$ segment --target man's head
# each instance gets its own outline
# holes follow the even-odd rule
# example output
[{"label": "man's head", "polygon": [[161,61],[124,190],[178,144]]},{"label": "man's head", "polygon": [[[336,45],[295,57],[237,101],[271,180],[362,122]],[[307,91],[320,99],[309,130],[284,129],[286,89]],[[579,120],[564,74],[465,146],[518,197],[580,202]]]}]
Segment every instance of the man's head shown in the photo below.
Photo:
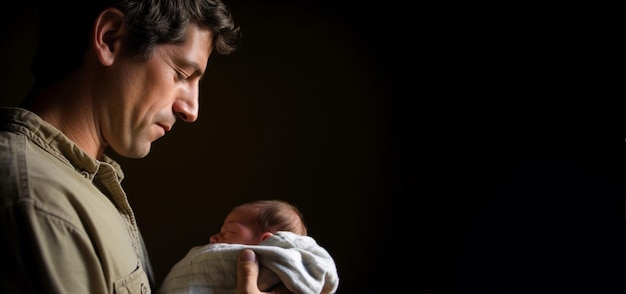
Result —
[{"label": "man's head", "polygon": [[198,118],[199,83],[206,69],[209,57],[212,53],[229,54],[234,50],[240,37],[240,32],[222,1],[208,0],[121,0],[113,1],[91,0],[67,3],[44,1],[40,3],[40,23],[39,46],[32,66],[36,83],[23,105],[32,110],[57,127],[79,146],[96,158],[100,158],[108,146],[120,155],[132,158],[146,157],[151,148],[151,144],[171,129],[177,120],[192,122]]}]

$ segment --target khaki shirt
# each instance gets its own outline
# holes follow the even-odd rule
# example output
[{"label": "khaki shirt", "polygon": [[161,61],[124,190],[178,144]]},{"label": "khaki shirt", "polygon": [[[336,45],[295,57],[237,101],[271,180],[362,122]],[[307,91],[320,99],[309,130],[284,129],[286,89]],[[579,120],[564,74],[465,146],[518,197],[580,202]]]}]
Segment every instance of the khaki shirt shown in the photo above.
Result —
[{"label": "khaki shirt", "polygon": [[121,184],[123,173],[119,165],[107,156],[101,161],[91,158],[57,129],[29,111],[17,108],[0,108],[0,292],[21,293],[150,293],[153,286],[152,271],[134,215]]}]

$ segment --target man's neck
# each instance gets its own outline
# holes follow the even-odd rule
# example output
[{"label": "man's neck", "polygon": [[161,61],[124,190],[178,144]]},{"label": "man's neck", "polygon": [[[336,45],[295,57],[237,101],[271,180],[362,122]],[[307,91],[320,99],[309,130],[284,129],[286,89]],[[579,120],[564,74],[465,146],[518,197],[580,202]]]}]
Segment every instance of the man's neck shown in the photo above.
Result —
[{"label": "man's neck", "polygon": [[106,144],[100,133],[97,121],[94,116],[92,100],[88,93],[85,93],[80,86],[85,81],[77,81],[71,77],[59,83],[42,89],[32,98],[27,108],[31,111],[37,114],[43,119],[57,128],[79,147],[84,150],[87,154],[96,159],[101,159],[104,153]]}]

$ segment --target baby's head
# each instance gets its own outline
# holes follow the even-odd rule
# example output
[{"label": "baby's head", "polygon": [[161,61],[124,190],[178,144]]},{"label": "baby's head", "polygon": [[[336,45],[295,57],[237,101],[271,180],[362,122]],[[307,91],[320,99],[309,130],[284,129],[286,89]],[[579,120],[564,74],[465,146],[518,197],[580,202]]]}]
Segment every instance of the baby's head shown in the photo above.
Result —
[{"label": "baby's head", "polygon": [[232,209],[225,219],[220,232],[210,237],[210,243],[225,243],[251,245],[257,245],[279,231],[288,231],[302,235],[307,235],[307,230],[303,220],[303,216],[295,206],[281,200],[260,200],[253,202],[245,203]]}]

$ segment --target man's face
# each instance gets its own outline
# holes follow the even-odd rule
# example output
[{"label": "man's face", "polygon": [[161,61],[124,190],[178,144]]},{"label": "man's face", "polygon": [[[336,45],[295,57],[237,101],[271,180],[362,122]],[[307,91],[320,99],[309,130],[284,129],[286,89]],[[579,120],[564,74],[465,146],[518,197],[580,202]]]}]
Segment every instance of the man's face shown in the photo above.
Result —
[{"label": "man's face", "polygon": [[103,102],[100,108],[101,131],[103,138],[112,149],[120,155],[132,158],[141,158],[146,156],[151,148],[151,143],[164,136],[171,129],[178,118],[186,122],[196,122],[199,109],[199,81],[205,71],[212,48],[212,35],[210,31],[195,24],[190,24],[186,33],[186,42],[182,44],[170,44],[158,45],[153,54],[147,61],[140,61],[125,56],[113,65],[110,78],[122,85],[115,92],[108,91],[107,101]]}]

